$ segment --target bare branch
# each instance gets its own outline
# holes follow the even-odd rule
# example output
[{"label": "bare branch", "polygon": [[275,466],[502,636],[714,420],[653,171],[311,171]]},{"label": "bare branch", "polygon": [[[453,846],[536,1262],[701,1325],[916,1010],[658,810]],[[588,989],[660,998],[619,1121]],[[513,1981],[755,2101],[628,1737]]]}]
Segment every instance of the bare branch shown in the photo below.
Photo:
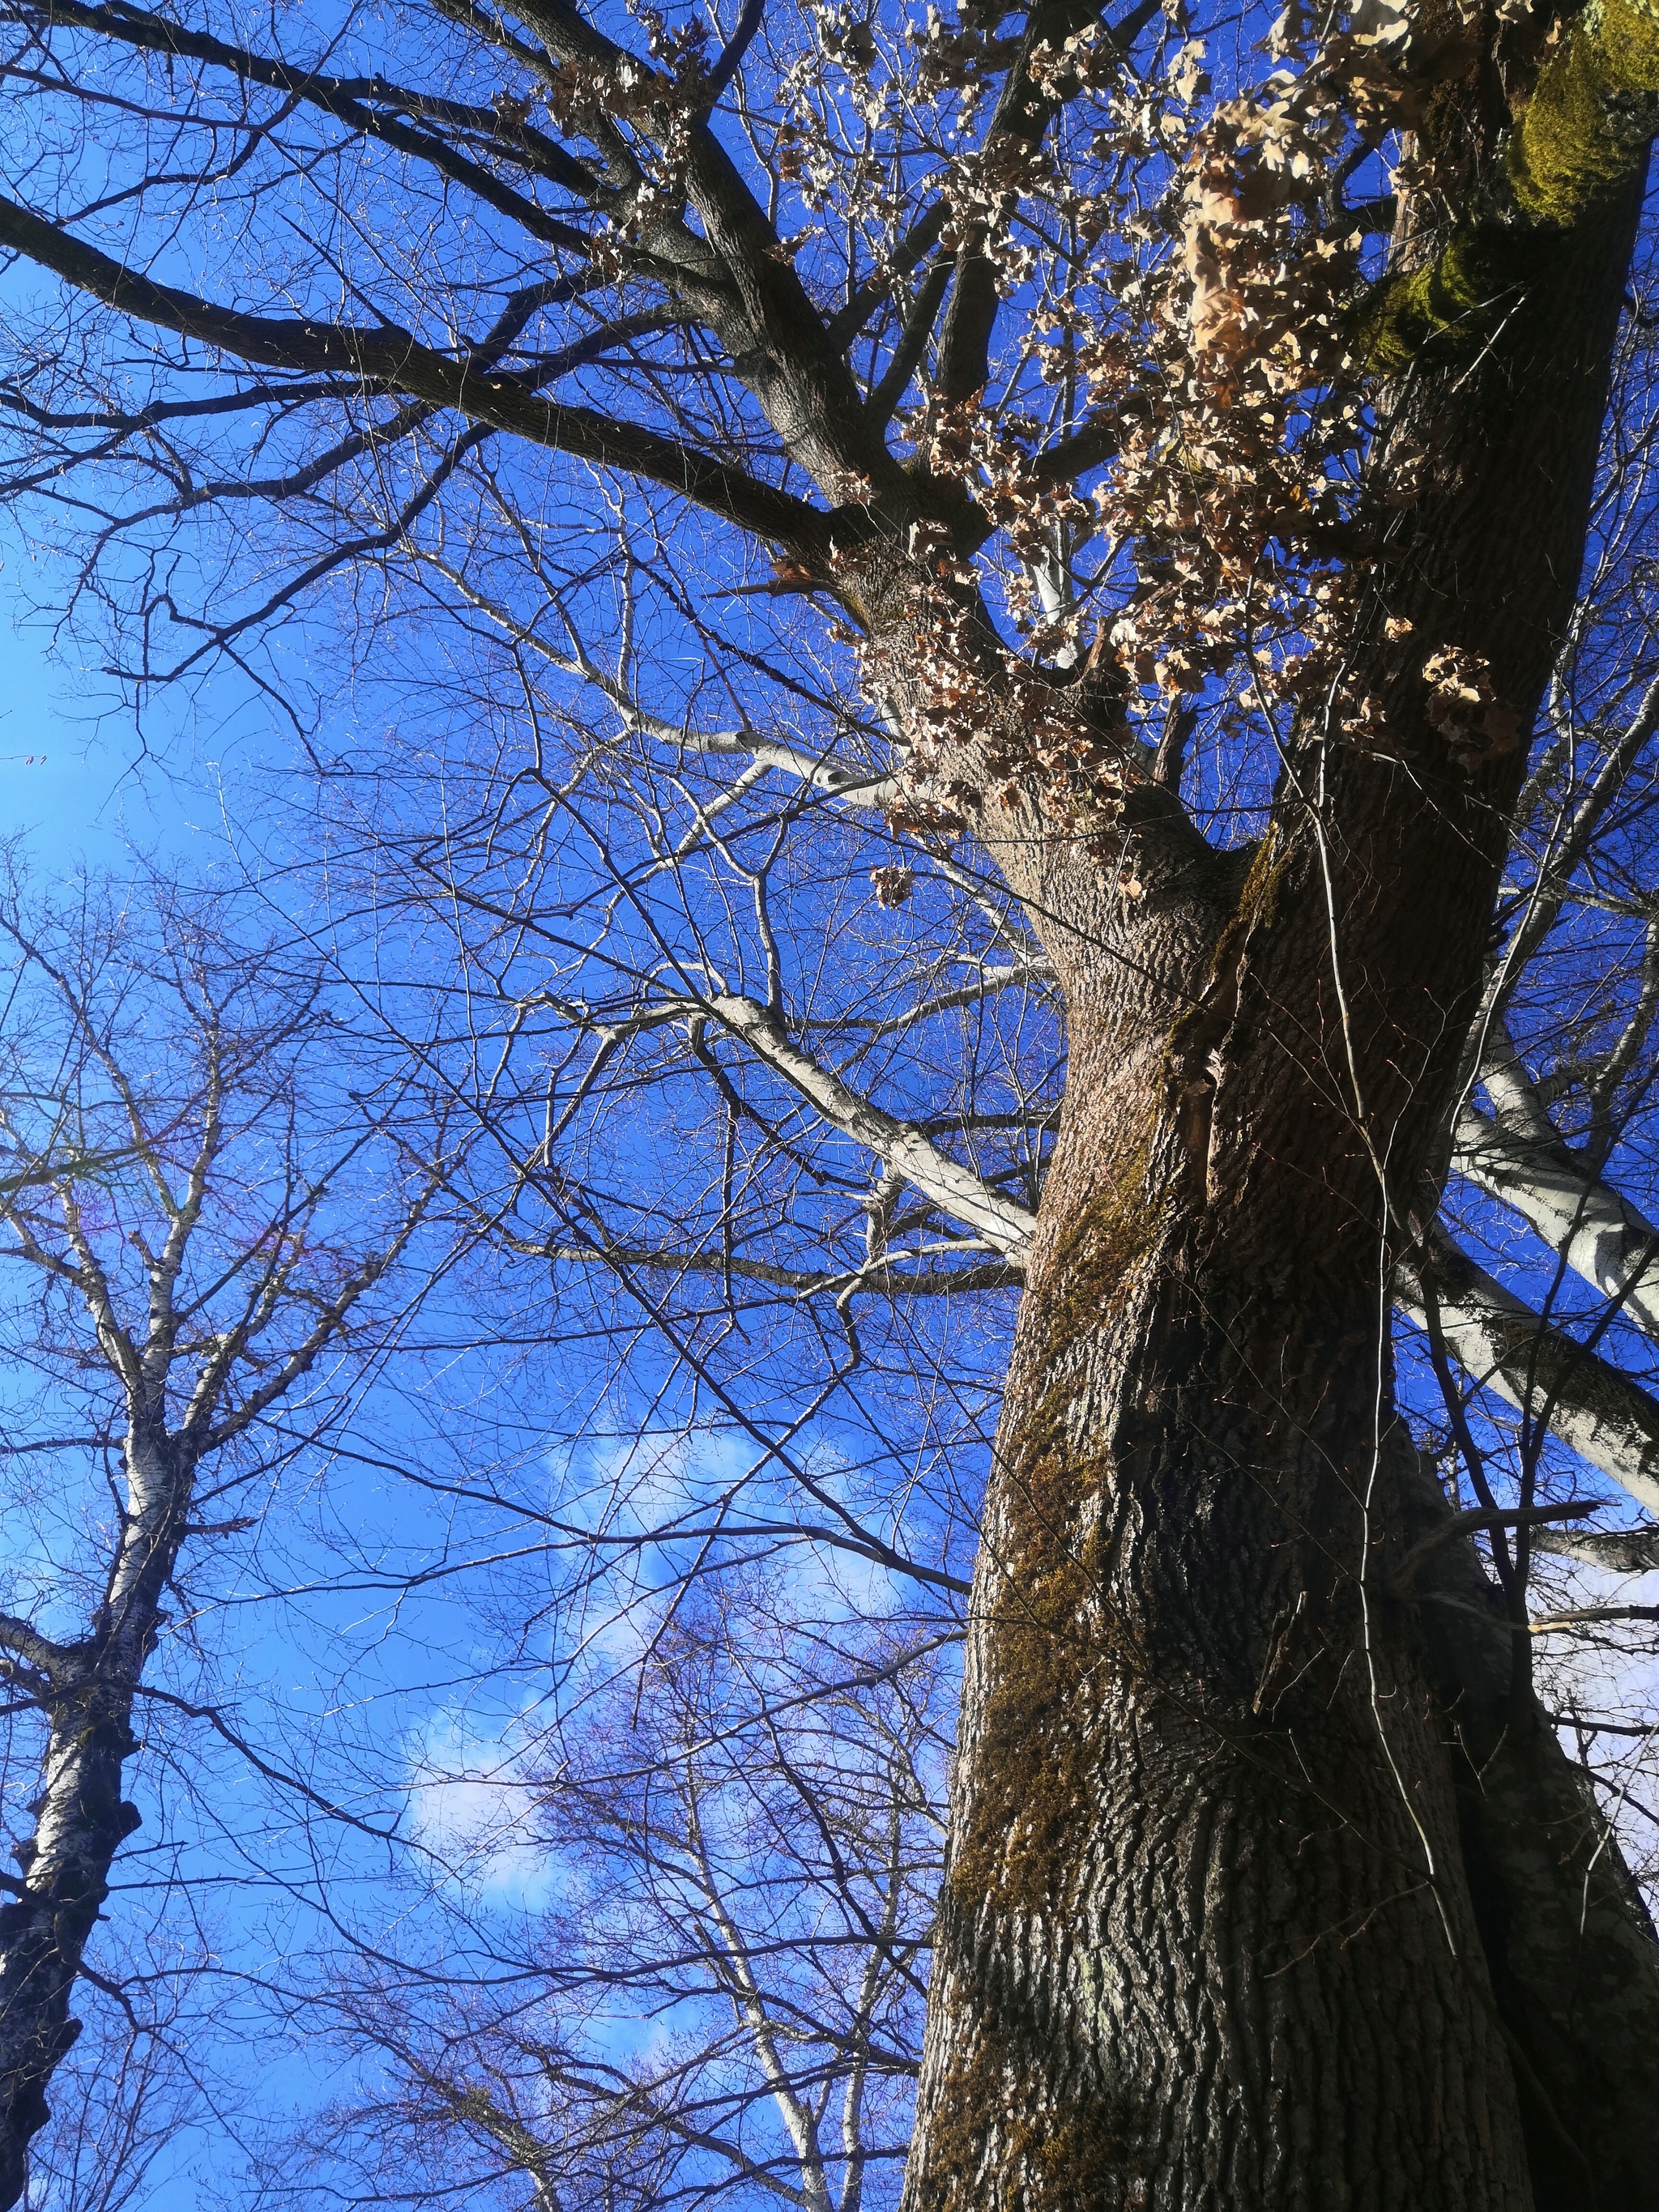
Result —
[{"label": "bare branch", "polygon": [[[1659,1511],[1659,1401],[1601,1358],[1553,1328],[1445,1240],[1437,1240],[1432,1253],[1433,1283],[1447,1346],[1474,1377],[1536,1420],[1547,1422],[1565,1443],[1628,1492],[1644,1509]],[[1401,1266],[1397,1295],[1401,1308],[1419,1327],[1428,1326],[1415,1262]]]}]

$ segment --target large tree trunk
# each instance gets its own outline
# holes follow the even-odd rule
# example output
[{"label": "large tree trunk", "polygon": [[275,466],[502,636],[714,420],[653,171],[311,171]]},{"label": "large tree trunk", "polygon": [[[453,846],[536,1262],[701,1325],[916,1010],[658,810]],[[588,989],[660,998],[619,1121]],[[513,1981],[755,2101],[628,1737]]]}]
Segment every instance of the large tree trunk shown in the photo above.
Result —
[{"label": "large tree trunk", "polygon": [[[1616,1879],[1596,1890],[1598,1965],[1571,1988],[1570,1907],[1585,1893],[1584,1814],[1563,1846],[1562,1767],[1512,1735],[1488,1695],[1462,1740],[1446,1707],[1469,1691],[1455,1652],[1426,1650],[1419,1603],[1389,1589],[1408,1536],[1387,1340],[1394,1244],[1423,1199],[1486,949],[1519,750],[1479,762],[1433,724],[1423,665],[1443,647],[1477,655],[1528,727],[1577,577],[1629,231],[1628,212],[1548,250],[1500,357],[1407,396],[1407,441],[1427,454],[1424,497],[1368,574],[1352,631],[1353,689],[1385,706],[1388,739],[1367,752],[1309,729],[1249,869],[1138,866],[1147,896],[1123,915],[1057,859],[1030,900],[1067,988],[1073,1071],[1016,1339],[975,1588],[945,1894],[907,2212],[1395,2207],[1425,2212],[1659,2205],[1659,2175],[1635,2161],[1642,2061],[1617,2074],[1587,2140],[1569,2084],[1593,2074],[1596,2037],[1659,2024],[1656,1957]],[[1529,1951],[1510,1934],[1553,1853],[1553,1923]],[[1482,1805],[1474,1767],[1503,1749],[1504,1791]],[[1504,1834],[1535,1820],[1551,1841]]]},{"label": "large tree trunk", "polygon": [[998,1481],[983,1542],[912,2204],[920,2208],[1341,2205],[1522,2208],[1529,2201],[1516,2094],[1459,1861],[1455,1796],[1406,1623],[1377,1593],[1378,1564],[1399,1553],[1376,1444],[1382,1298],[1358,1270],[1347,1281],[1288,1220],[1256,1271],[1218,1270],[1203,1226],[1160,1188],[1159,1163],[1112,1126],[1124,1078],[1074,1035],[1072,1111],[1011,1373]]}]

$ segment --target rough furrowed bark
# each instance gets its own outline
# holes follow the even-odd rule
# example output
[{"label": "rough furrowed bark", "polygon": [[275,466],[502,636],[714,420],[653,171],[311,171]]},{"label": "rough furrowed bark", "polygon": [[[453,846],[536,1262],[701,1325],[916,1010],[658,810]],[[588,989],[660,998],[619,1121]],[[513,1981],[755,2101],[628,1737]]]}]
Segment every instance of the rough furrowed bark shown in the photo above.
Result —
[{"label": "rough furrowed bark", "polygon": [[1078,1114],[1054,1170],[1073,1201],[1039,1247],[1009,1390],[1005,1455],[978,1582],[921,2125],[907,2202],[913,2209],[1379,2204],[1521,2208],[1528,2201],[1514,2087],[1458,1868],[1455,1806],[1426,1686],[1395,1609],[1365,1621],[1361,1577],[1391,1533],[1365,1506],[1373,1482],[1378,1307],[1324,1282],[1320,1328],[1308,1326],[1307,1282],[1218,1305],[1169,1176],[1168,1145],[1138,1149]]},{"label": "rough furrowed bark", "polygon": [[[1577,2203],[1539,2146],[1549,2020],[1516,2028],[1513,1946],[1487,1957],[1493,1849],[1471,1844],[1465,1792],[1413,1607],[1387,1587],[1406,1534],[1387,1454],[1394,1427],[1386,1332],[1395,1228],[1418,1204],[1480,973],[1520,749],[1472,750],[1436,721],[1424,664],[1448,647],[1478,656],[1528,728],[1577,570],[1630,223],[1596,224],[1511,329],[1508,356],[1407,398],[1402,412],[1426,461],[1425,495],[1364,580],[1350,666],[1387,711],[1387,743],[1366,750],[1334,735],[1290,762],[1270,831],[1203,957],[1090,965],[1086,929],[1054,921],[1064,878],[1048,871],[1045,938],[1067,992],[1073,1074],[1022,1307],[975,1588],[945,1894],[906,2212],[1108,2212],[1411,2206],[1413,2212],[1563,2212]],[[1597,2016],[1606,1978],[1551,2014],[1586,2064],[1601,2034],[1626,2031],[1629,2005]],[[1560,1809],[1535,1764],[1506,1813]],[[1654,1981],[1656,1954],[1637,1945],[1631,1970]]]},{"label": "rough furrowed bark", "polygon": [[[1525,1643],[1470,1547],[1453,1541],[1433,1553],[1412,1587],[1452,1759],[1463,1858],[1498,2004],[1514,2052],[1538,2207],[1595,2212],[1659,2205],[1653,2117],[1659,2097],[1659,1984],[1652,1926],[1586,1779],[1573,1771],[1530,1690]],[[1393,1449],[1412,1541],[1443,1525],[1449,1511],[1433,1475],[1415,1466],[1402,1441]]]}]

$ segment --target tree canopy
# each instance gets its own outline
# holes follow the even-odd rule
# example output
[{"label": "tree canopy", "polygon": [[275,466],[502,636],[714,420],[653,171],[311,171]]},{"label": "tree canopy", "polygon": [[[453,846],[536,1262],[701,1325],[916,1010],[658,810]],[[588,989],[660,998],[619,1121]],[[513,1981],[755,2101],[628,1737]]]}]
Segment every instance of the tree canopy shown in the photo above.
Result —
[{"label": "tree canopy", "polygon": [[[242,2134],[252,2196],[623,2205],[772,2196],[846,2212],[896,2199],[920,2080],[906,2205],[1492,2204],[1648,2202],[1642,2087],[1659,1996],[1639,1881],[1651,1864],[1650,1521],[1659,1500],[1650,1096],[1659,951],[1649,823],[1659,707],[1652,598],[1650,241],[1640,201],[1659,92],[1659,21],[1638,4],[1211,13],[1194,8],[473,6],[281,10],[8,1],[3,488],[44,550],[35,589],[143,718],[179,691],[260,705],[279,735],[226,794],[232,863],[143,924],[16,907],[9,1263],[51,1277],[126,1486],[71,1569],[90,1589],[144,1527],[143,1362],[171,1451],[247,1356],[246,1427],[336,1343],[367,1380],[273,1449],[345,1489],[311,1522],[283,1490],[222,1528],[201,1602],[230,1618],[239,1576],[383,1727],[264,1701],[258,1745],[234,1714],[234,1637],[179,1709],[303,1814],[281,1966],[228,1944],[263,2025],[356,2054],[329,2132]],[[88,1932],[131,1818],[120,1790],[192,1504],[179,1489],[128,1650],[107,1597],[60,1635],[54,1571],[10,1602],[21,1807],[86,1697],[118,1703],[71,1932],[44,1905],[50,1786],[0,1924],[15,2051],[0,2050],[16,2203],[77,1972],[140,2027]],[[245,1315],[174,1349],[167,1242],[133,1243],[125,1192],[194,1226],[214,1177],[221,1039],[290,1149],[263,1139],[216,1285]],[[116,1038],[141,1001],[196,1024],[155,1105]],[[74,1481],[54,1371],[13,1455]],[[146,1281],[153,1358],[113,1307],[122,1268]],[[349,1308],[403,1285],[361,1344]]]}]

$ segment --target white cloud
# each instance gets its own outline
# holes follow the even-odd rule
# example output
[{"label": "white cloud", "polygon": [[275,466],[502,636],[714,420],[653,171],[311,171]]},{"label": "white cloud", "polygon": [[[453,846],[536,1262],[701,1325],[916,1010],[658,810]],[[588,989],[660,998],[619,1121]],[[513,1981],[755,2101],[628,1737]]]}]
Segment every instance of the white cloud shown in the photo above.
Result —
[{"label": "white cloud", "polygon": [[562,1869],[534,1832],[535,1795],[528,1781],[529,1733],[522,1719],[510,1718],[492,1734],[461,1709],[447,1708],[433,1714],[410,1745],[409,1800],[417,1837],[443,1863],[453,1880],[491,1902],[532,1911],[550,1905],[562,1887]]}]

